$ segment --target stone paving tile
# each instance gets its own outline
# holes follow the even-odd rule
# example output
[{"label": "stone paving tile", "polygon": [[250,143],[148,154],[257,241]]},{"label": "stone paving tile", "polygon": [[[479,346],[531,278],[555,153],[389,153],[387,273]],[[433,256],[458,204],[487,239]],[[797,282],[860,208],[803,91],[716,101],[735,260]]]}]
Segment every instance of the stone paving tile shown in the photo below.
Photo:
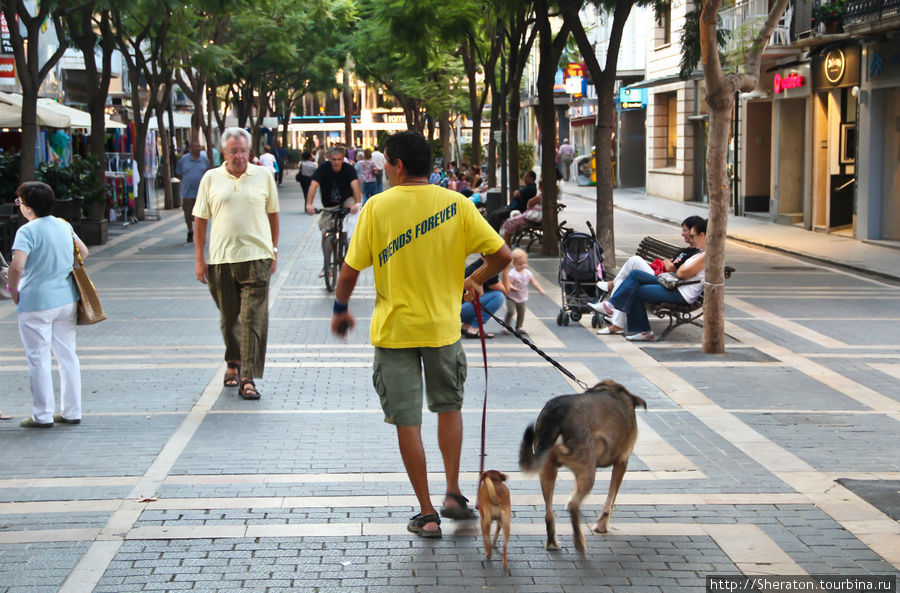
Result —
[{"label": "stone paving tile", "polygon": [[[718,405],[727,409],[762,409],[797,408],[819,410],[868,410],[862,404],[795,369],[782,367],[768,367],[696,368],[672,367],[672,371],[705,394]],[[816,397],[807,397],[802,394],[814,393]]]},{"label": "stone paving tile", "polygon": [[897,436],[900,432],[900,423],[889,417],[877,415],[869,416],[812,414],[760,414],[742,413],[737,416],[748,425],[767,437],[779,443],[786,449],[820,471],[839,471],[858,472],[862,471],[889,472],[900,471],[900,459],[896,454],[899,442]]},{"label": "stone paving tile", "polygon": [[72,511],[63,513],[0,514],[0,533],[7,531],[19,531],[28,530],[101,528],[107,524],[112,512],[85,512]]},{"label": "stone paving tile", "polygon": [[[871,364],[898,364],[897,359],[889,360],[874,358],[866,358],[864,353],[863,358],[843,359],[812,359],[817,362],[864,386],[874,390],[881,394],[900,402],[900,384],[895,376],[872,367]],[[896,348],[885,349],[896,353]]]},{"label": "stone paving tile", "polygon": [[[502,575],[499,560],[486,561],[477,537],[454,538],[425,542],[407,537],[311,538],[248,540],[193,540],[189,542],[158,542],[126,541],[96,590],[110,590],[127,570],[124,584],[148,586],[154,590],[182,590],[182,583],[193,584],[193,590],[226,591],[236,587],[281,587],[302,590],[419,591],[485,589],[498,588],[517,591],[598,591],[598,587],[619,583],[615,590],[646,590],[647,586],[660,586],[669,591],[690,591],[703,584],[703,573],[677,567],[686,563],[687,554],[706,552],[706,566],[721,572],[736,572],[736,568],[722,552],[704,545],[709,542],[685,537],[657,538],[651,543],[644,537],[591,539],[587,556],[579,557],[565,540],[561,552],[545,552],[541,536],[513,536],[509,547],[510,575]],[[653,573],[668,562],[674,571],[670,577]],[[179,566],[159,563],[158,558],[181,562]],[[200,572],[184,571],[186,561]],[[656,560],[664,556],[669,561]]]},{"label": "stone paving tile", "polygon": [[0,544],[0,593],[55,593],[65,580],[80,558],[89,546],[89,542],[52,542],[50,543],[13,544]]},{"label": "stone paving tile", "polygon": [[58,426],[48,430],[21,430],[17,423],[0,423],[0,437],[3,441],[5,462],[0,467],[4,478],[38,478],[61,477],[142,475],[183,419],[180,414],[146,417],[142,415],[110,416],[94,416],[76,426]]},{"label": "stone paving tile", "polygon": [[134,486],[91,486],[75,487],[67,485],[56,487],[0,488],[0,503],[7,502],[24,502],[70,500],[96,500],[119,499],[126,497],[132,490]]}]

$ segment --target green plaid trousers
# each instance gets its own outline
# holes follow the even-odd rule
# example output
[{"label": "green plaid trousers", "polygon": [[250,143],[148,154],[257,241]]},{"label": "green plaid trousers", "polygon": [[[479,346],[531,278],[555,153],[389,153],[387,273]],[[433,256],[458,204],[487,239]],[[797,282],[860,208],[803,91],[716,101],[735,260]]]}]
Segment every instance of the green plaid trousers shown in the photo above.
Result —
[{"label": "green plaid trousers", "polygon": [[267,343],[268,317],[268,293],[272,261],[268,258],[237,263],[213,264],[208,265],[208,284],[210,292],[220,312],[220,324],[226,348],[225,361],[240,361],[242,366],[241,377],[261,378],[263,375]]}]

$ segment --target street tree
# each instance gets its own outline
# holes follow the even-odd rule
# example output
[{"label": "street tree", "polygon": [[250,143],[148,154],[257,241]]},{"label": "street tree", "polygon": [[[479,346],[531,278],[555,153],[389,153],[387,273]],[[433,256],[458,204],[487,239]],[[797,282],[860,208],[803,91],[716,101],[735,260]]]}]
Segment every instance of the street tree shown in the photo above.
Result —
[{"label": "street tree", "polygon": [[[113,31],[110,12],[121,8],[122,0],[89,0],[66,11],[65,16],[69,36],[73,45],[81,51],[84,65],[85,85],[90,91],[87,98],[87,105],[91,120],[91,132],[88,142],[89,152],[100,164],[95,173],[97,184],[103,184],[106,165],[105,144],[106,103],[112,76],[112,58],[116,45],[116,37]],[[99,52],[100,67],[98,70],[96,57]]]},{"label": "street tree", "polygon": [[507,64],[506,93],[508,108],[507,124],[508,164],[510,178],[509,199],[511,200],[521,174],[520,169],[518,145],[518,125],[521,108],[521,100],[520,93],[522,77],[538,31],[534,25],[533,2],[529,0],[505,13],[508,54]]},{"label": "street tree", "polygon": [[441,113],[457,102],[461,89],[457,83],[461,75],[459,57],[456,53],[456,42],[472,23],[470,14],[458,6],[443,4],[433,0],[401,4],[388,0],[358,0],[359,16],[351,42],[351,52],[357,76],[361,79],[377,84],[389,92],[403,109],[408,129],[424,133],[428,124],[428,114],[439,119]]},{"label": "street tree", "polygon": [[[33,180],[35,171],[35,157],[38,132],[37,113],[37,102],[39,89],[47,76],[60,60],[68,46],[68,41],[64,20],[65,3],[57,0],[47,0],[37,3],[37,11],[33,14],[24,0],[2,0],[2,10],[7,24],[14,55],[17,75],[22,88],[20,181]],[[38,41],[45,23],[52,22],[53,29],[58,41],[56,48],[42,64],[39,52],[41,45]],[[25,31],[24,37],[21,28]]]},{"label": "street tree", "polygon": [[553,88],[559,59],[564,49],[569,36],[571,23],[564,19],[558,31],[554,33],[551,24],[551,17],[556,15],[555,10],[551,11],[550,0],[535,0],[535,20],[539,36],[539,62],[537,82],[538,100],[537,114],[540,131],[541,163],[541,178],[543,182],[543,200],[542,204],[543,232],[542,253],[548,255],[556,255],[558,251],[557,236],[558,218],[557,214],[558,196],[555,153],[557,144],[557,126]]},{"label": "street tree", "polygon": [[[136,132],[134,142],[135,156],[141,176],[135,214],[139,219],[143,218],[148,192],[148,186],[144,164],[146,160],[146,140],[151,116],[156,116],[162,148],[160,164],[166,208],[171,208],[174,204],[171,182],[171,144],[167,135],[163,111],[171,95],[176,57],[182,43],[191,42],[183,38],[179,40],[170,34],[174,23],[190,18],[191,14],[182,0],[132,0],[121,10],[111,12],[111,19],[119,49],[125,59],[130,80],[135,82],[130,86]],[[146,88],[137,83],[143,79]]]},{"label": "street tree", "polygon": [[762,55],[767,43],[790,0],[775,0],[763,24],[755,35],[751,34],[752,42],[743,54],[743,61],[724,70],[719,48],[718,17],[721,0],[702,0],[698,20],[688,18],[686,22],[700,25],[683,30],[683,55],[697,57],[695,39],[700,44],[699,58],[704,75],[709,116],[706,163],[706,171],[709,196],[709,218],[707,231],[704,298],[703,352],[719,354],[725,351],[724,328],[724,282],[725,242],[730,199],[727,165],[727,154],[736,93],[750,92],[758,87]]},{"label": "street tree", "polygon": [[[594,141],[594,149],[597,175],[595,228],[608,265],[615,266],[615,253],[613,190],[614,182],[612,168],[612,135],[616,127],[616,116],[614,95],[619,54],[625,24],[635,4],[642,5],[654,2],[659,5],[662,0],[587,0],[559,0],[560,10],[565,22],[569,24],[575,41],[587,68],[597,96],[597,110]],[[579,14],[589,3],[612,16],[605,64],[601,66],[597,57],[596,50],[588,37]]]}]

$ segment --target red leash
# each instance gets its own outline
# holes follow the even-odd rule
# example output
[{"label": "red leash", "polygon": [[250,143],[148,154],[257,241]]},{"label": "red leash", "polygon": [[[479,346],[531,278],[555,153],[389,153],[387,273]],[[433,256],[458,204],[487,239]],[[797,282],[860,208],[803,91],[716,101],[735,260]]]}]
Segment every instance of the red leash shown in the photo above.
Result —
[{"label": "red leash", "polygon": [[483,404],[481,431],[480,468],[478,482],[478,487],[476,491],[480,490],[482,478],[484,471],[486,428],[486,418],[488,385],[488,368],[486,350],[486,343],[481,310],[482,310],[479,295],[476,293],[473,303],[476,316],[478,323],[484,365],[485,383],[485,394]]}]

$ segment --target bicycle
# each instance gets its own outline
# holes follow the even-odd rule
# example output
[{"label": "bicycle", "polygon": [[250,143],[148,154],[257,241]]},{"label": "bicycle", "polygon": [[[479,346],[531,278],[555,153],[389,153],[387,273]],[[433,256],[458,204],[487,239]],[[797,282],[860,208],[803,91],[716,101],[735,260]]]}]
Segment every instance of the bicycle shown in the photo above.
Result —
[{"label": "bicycle", "polygon": [[[324,232],[323,247],[324,262],[323,273],[326,290],[332,292],[336,289],[340,269],[344,261],[348,246],[346,234],[342,229],[345,216],[350,213],[350,208],[341,207],[334,209],[324,209],[335,214],[331,221],[331,226]],[[323,209],[316,209],[316,213],[321,213]]]}]

